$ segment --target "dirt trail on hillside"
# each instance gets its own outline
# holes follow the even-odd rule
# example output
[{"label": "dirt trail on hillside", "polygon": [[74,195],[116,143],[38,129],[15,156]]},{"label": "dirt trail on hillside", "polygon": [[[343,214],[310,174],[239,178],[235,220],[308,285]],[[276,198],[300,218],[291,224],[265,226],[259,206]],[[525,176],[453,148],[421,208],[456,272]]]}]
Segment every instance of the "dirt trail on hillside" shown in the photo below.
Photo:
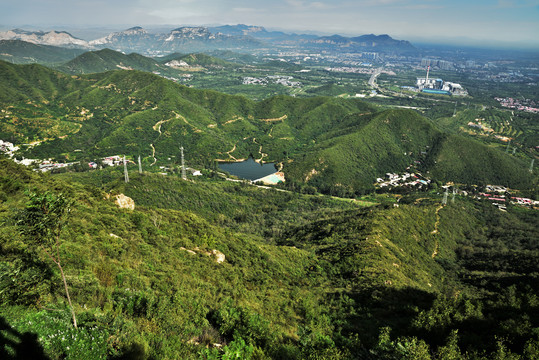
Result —
[{"label": "dirt trail on hillside", "polygon": [[[443,205],[441,205],[437,207],[436,212],[436,219],[434,227],[434,230],[430,233],[435,235],[439,233],[439,229],[438,228],[440,221],[439,211],[443,208]],[[438,237],[436,237],[435,240],[435,246],[432,256],[433,259],[438,255],[439,245]]]},{"label": "dirt trail on hillside", "polygon": [[155,131],[158,131],[160,135],[162,134],[161,130],[161,126],[162,124],[167,122],[173,119],[165,119],[167,120],[162,120],[157,122],[153,127],[154,132]]},{"label": "dirt trail on hillside", "polygon": [[152,149],[152,153],[153,163],[149,165],[151,166],[155,165],[157,160],[156,161],[155,154],[155,149],[153,145],[154,144],[150,144],[150,146]]},{"label": "dirt trail on hillside", "polygon": [[225,153],[230,157],[230,158],[236,161],[238,160],[233,156],[232,157],[232,153],[236,150],[237,143],[235,143],[232,149]]},{"label": "dirt trail on hillside", "polygon": [[260,121],[267,122],[272,122],[283,121],[287,119],[289,117],[286,114],[278,118],[261,119],[259,119]]},{"label": "dirt trail on hillside", "polygon": [[263,153],[262,150],[262,145],[256,142],[256,138],[253,138],[253,143],[257,144],[259,145],[259,149],[260,159],[256,159],[255,161],[262,164],[263,158],[268,156],[268,154]]},{"label": "dirt trail on hillside", "polygon": [[227,154],[229,157],[229,159],[216,159],[216,161],[226,162],[231,160],[236,161],[244,161],[244,159],[239,159],[235,158],[232,154],[236,149],[237,143],[235,143],[232,149],[224,153]]}]

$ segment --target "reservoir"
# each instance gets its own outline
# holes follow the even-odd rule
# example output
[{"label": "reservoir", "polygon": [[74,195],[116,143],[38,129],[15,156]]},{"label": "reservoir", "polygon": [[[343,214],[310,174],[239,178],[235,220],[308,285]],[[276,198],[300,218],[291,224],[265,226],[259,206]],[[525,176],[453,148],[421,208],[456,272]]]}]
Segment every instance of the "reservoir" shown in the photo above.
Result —
[{"label": "reservoir", "polygon": [[227,172],[240,178],[250,180],[256,180],[262,178],[266,176],[274,173],[277,171],[273,163],[260,164],[254,161],[254,159],[250,157],[250,158],[243,162],[223,163],[218,164],[219,169]]}]

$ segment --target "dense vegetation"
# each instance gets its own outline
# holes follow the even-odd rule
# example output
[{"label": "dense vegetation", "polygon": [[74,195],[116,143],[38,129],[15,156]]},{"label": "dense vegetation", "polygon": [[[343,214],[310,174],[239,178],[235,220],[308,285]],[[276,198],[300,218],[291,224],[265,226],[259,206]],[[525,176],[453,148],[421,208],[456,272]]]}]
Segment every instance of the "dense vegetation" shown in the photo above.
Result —
[{"label": "dense vegetation", "polygon": [[[535,211],[515,208],[502,213],[490,204],[460,199],[442,208],[438,198],[409,196],[400,199],[398,208],[392,205],[391,198],[380,197],[378,206],[335,199],[269,190],[207,178],[194,182],[151,174],[131,174],[131,182],[124,183],[119,169],[53,176],[34,173],[6,159],[0,159],[0,247],[1,312],[4,355],[43,354],[52,359],[143,358],[215,358],[360,359],[364,358],[477,359],[535,359],[539,352],[537,283],[538,225]],[[60,227],[60,253],[79,328],[73,328],[59,271],[43,250],[20,225],[31,204],[30,194],[46,194],[51,199],[64,198],[72,201],[71,211]],[[116,194],[125,193],[137,204],[134,210],[120,209],[114,202]],[[219,252],[225,255],[225,262],[216,262]]]},{"label": "dense vegetation", "polygon": [[[476,192],[477,186],[492,183],[519,189],[527,196],[537,196],[537,176],[526,170],[536,151],[536,115],[499,109],[484,85],[474,87],[465,75],[450,74],[471,89],[472,98],[454,99],[405,93],[397,86],[415,81],[415,72],[377,78],[384,96],[368,98],[369,103],[347,96],[366,91],[367,74],[341,73],[314,67],[305,72],[301,65],[222,51],[205,54],[174,54],[158,59],[106,50],[86,53],[59,67],[65,74],[37,65],[19,66],[0,61],[0,138],[23,146],[17,157],[52,158],[59,162],[80,161],[72,170],[52,175],[34,172],[0,156],[0,359],[451,359],[490,360],[539,358],[539,223],[536,209],[508,205],[501,211],[490,203],[463,196],[441,206],[441,182],[457,182],[459,187]],[[215,159],[231,161],[248,157],[281,163],[287,182],[276,190],[226,180],[215,169]],[[404,187],[394,191],[400,195],[374,194],[373,181],[387,172],[417,172],[434,180],[423,193]],[[113,167],[89,171],[85,163],[118,154],[142,158],[143,174],[129,166],[130,183],[124,182],[122,169]],[[9,54],[32,54],[39,63],[75,54],[15,42],[1,44]],[[242,84],[243,77],[264,77],[271,74],[300,80],[301,86]],[[179,147],[185,147],[188,166],[202,170],[203,175],[183,180],[178,177]],[[174,59],[190,65],[178,70],[162,64]],[[468,126],[469,122],[481,122],[493,131]],[[510,137],[514,152],[497,135]],[[27,58],[7,55],[9,59],[26,63]],[[168,167],[168,175],[160,174],[159,166]],[[134,209],[118,207],[130,203],[133,199]]]},{"label": "dense vegetation", "polygon": [[161,69],[156,60],[134,53],[126,55],[122,53],[108,49],[104,49],[102,50],[85,52],[74,59],[69,61],[62,65],[59,69],[68,73],[80,74],[91,73],[105,72],[105,71],[121,69],[134,69],[151,72]]},{"label": "dense vegetation", "polygon": [[134,159],[140,155],[146,167],[155,163],[166,165],[177,162],[180,144],[187,149],[187,162],[200,167],[211,167],[216,159],[231,161],[251,156],[259,160],[282,162],[288,180],[292,183],[306,183],[326,193],[351,195],[372,190],[374,180],[388,172],[402,172],[415,161],[419,161],[418,155],[427,150],[430,154],[422,169],[441,181],[453,181],[470,184],[483,183],[497,183],[521,189],[532,189],[535,177],[526,171],[527,163],[477,142],[465,140],[459,136],[447,136],[429,121],[410,110],[385,111],[360,100],[324,97],[300,98],[277,96],[258,102],[209,90],[195,90],[151,74],[135,71],[114,71],[73,78],[37,65],[23,66],[0,63],[4,84],[0,96],[5,115],[0,122],[0,133],[4,139],[17,142],[44,141],[40,146],[28,148],[25,156],[86,161],[123,153]]},{"label": "dense vegetation", "polygon": [[84,50],[78,49],[71,49],[45,45],[40,45],[18,40],[0,40],[0,59],[6,61],[18,64],[34,63],[49,64],[59,64],[70,60],[84,52]]}]

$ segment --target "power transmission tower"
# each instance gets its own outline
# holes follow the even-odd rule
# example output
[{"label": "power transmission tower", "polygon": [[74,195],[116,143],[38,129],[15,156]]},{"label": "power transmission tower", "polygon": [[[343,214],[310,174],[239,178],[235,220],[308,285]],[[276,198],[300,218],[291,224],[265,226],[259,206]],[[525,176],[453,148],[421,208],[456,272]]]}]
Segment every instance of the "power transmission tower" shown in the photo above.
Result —
[{"label": "power transmission tower", "polygon": [[454,110],[453,117],[457,116],[456,115],[457,101],[455,101],[455,105]]},{"label": "power transmission tower", "polygon": [[506,154],[509,150],[510,144],[511,144],[511,140],[509,140],[506,148]]},{"label": "power transmission tower", "polygon": [[515,155],[517,149],[515,146],[513,149],[512,155]]},{"label": "power transmission tower", "polygon": [[531,162],[529,170],[530,173],[533,173],[533,168],[535,159],[532,159]]},{"label": "power transmission tower", "polygon": [[456,187],[453,187],[452,196],[451,202],[454,203],[455,201],[455,196],[457,192],[457,191]]},{"label": "power transmission tower", "polygon": [[184,160],[184,150],[183,146],[180,148],[181,152],[181,176],[183,180],[186,180],[186,174]]},{"label": "power transmission tower", "polygon": [[127,183],[129,182],[129,178],[127,168],[127,164],[125,155],[124,154],[123,160],[124,168],[124,172],[125,182]]},{"label": "power transmission tower", "polygon": [[141,158],[139,154],[138,159],[138,164],[139,170],[139,174],[143,174],[142,173]]},{"label": "power transmission tower", "polygon": [[448,188],[446,188],[444,194],[442,202],[443,205],[446,205],[447,204],[448,192]]}]

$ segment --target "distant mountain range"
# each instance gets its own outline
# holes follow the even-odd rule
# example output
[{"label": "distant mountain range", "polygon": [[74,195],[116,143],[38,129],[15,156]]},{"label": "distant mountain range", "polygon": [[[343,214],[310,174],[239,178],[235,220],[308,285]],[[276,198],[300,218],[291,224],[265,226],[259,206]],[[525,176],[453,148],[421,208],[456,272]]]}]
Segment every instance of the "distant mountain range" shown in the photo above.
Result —
[{"label": "distant mountain range", "polygon": [[15,29],[2,32],[0,32],[0,40],[20,40],[35,44],[66,47],[89,48],[90,46],[86,40],[79,39],[64,31],[51,31],[47,32],[37,31],[27,31],[20,29]]},{"label": "distant mountain range", "polygon": [[17,29],[0,32],[0,40],[21,40],[36,44],[88,49],[96,49],[109,48],[125,52],[135,52],[151,54],[163,54],[175,52],[189,52],[231,49],[235,50],[262,49],[270,47],[293,46],[299,49],[338,51],[368,51],[402,53],[408,53],[417,51],[413,45],[404,40],[396,40],[387,35],[365,35],[349,38],[338,35],[324,36],[291,34],[278,31],[267,31],[264,27],[244,25],[240,24],[215,27],[180,27],[172,30],[168,33],[151,33],[141,27],[135,27],[122,31],[112,33],[104,37],[90,41],[79,39],[64,31],[34,32]]},{"label": "distant mountain range", "polygon": [[407,52],[411,52],[416,51],[415,47],[409,42],[404,40],[396,40],[387,35],[379,35],[369,34],[350,38],[337,35],[320,37],[313,39],[300,40],[311,47],[351,49],[361,50],[370,49],[373,51],[384,51]]}]

